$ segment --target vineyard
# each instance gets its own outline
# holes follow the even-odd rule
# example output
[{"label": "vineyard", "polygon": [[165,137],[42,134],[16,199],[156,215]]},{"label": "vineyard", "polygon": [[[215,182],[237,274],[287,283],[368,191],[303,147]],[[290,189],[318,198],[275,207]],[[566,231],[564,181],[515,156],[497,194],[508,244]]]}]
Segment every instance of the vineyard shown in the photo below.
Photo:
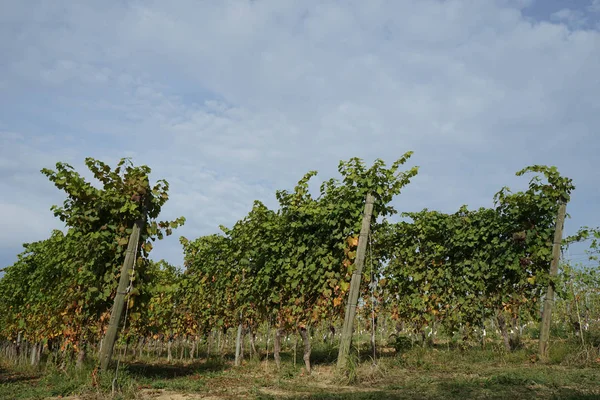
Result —
[{"label": "vineyard", "polygon": [[[488,208],[470,209],[465,205],[452,214],[428,209],[398,213],[391,203],[418,175],[418,167],[405,167],[412,155],[410,151],[388,166],[380,159],[369,165],[357,157],[339,163],[339,177],[324,180],[316,194],[309,189],[317,171],[307,172],[292,190],[276,191],[277,210],[255,201],[249,213],[231,227],[221,226],[219,232],[197,238],[180,238],[184,259],[183,267],[149,259],[154,245],[186,222],[184,216],[168,222],[160,219],[161,210],[169,198],[169,184],[163,180],[150,183],[151,168],[123,159],[114,168],[96,159],[85,160],[96,181],[90,182],[64,162],[42,172],[66,197],[64,203],[51,209],[67,228],[42,241],[26,244],[16,263],[3,269],[0,281],[0,398],[37,398],[74,395],[90,398],[166,398],[163,391],[231,398],[406,398],[523,397],[598,398],[600,377],[600,229],[582,227],[572,236],[563,235],[563,225],[575,184],[553,167],[534,165],[515,172],[529,183],[523,192],[500,187]],[[587,265],[571,265],[560,255],[575,243],[586,247]]]}]

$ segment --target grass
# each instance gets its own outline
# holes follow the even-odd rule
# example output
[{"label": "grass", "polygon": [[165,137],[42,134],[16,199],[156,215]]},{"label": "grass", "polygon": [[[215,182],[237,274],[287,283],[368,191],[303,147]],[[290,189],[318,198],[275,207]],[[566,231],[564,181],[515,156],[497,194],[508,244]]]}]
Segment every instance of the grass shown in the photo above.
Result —
[{"label": "grass", "polygon": [[0,368],[0,399],[42,399],[50,397],[66,396],[78,392],[80,388],[90,385],[90,377],[89,370],[79,371],[72,369],[61,371],[53,367],[47,367],[43,374],[38,369],[25,366],[9,366],[4,363]]},{"label": "grass", "polygon": [[[311,376],[305,376],[300,361],[294,366],[289,354],[284,356],[282,370],[276,371],[272,359],[267,363],[255,360],[246,361],[242,367],[234,368],[229,358],[214,358],[193,362],[164,363],[138,362],[121,363],[119,375],[117,399],[139,399],[167,395],[171,398],[191,399],[209,396],[214,399],[246,398],[251,399],[437,399],[475,399],[534,398],[557,399],[600,399],[600,361],[579,358],[581,350],[576,344],[567,341],[552,343],[549,363],[541,364],[535,359],[535,343],[527,344],[520,350],[507,354],[500,345],[490,345],[486,350],[450,348],[445,345],[430,348],[416,347],[395,355],[392,351],[382,354],[375,366],[366,351],[361,351],[362,359],[355,354],[351,374],[341,377],[335,373],[335,349],[317,344],[312,359],[315,370]],[[114,372],[93,377],[94,371],[92,364],[80,371],[70,368],[63,370],[49,366],[42,371],[28,367],[18,367],[4,363],[0,365],[0,399],[40,399],[70,396],[74,399],[111,399],[111,389]]]}]

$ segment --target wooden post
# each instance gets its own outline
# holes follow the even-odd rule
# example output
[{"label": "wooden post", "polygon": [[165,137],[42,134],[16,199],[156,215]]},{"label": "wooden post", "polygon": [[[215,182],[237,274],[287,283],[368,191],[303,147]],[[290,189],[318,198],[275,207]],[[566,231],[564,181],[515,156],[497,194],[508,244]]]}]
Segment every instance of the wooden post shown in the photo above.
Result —
[{"label": "wooden post", "polygon": [[108,328],[103,341],[102,350],[100,356],[100,366],[101,370],[107,370],[111,360],[115,341],[117,337],[119,324],[125,303],[125,299],[132,269],[136,258],[138,247],[140,234],[143,224],[143,220],[139,220],[134,223],[129,240],[124,262],[121,271],[120,278],[112,310]]},{"label": "wooden post", "polygon": [[265,345],[266,349],[265,365],[265,369],[267,369],[268,365],[269,353],[269,346],[270,330],[271,326],[270,325],[271,321],[271,317],[269,317],[269,319],[267,321],[267,325]]},{"label": "wooden post", "polygon": [[[548,357],[548,345],[552,315],[552,307],[553,309],[555,294],[554,285],[551,281],[548,286],[544,302],[542,319],[540,331],[539,348],[539,358],[545,361]],[[549,274],[551,279],[557,276],[561,249],[562,235],[566,213],[566,202],[560,202],[556,221],[552,252],[552,259]]]},{"label": "wooden post", "polygon": [[281,329],[278,327],[275,328],[275,332],[274,347],[273,354],[277,369],[280,370],[281,366],[281,359],[280,355],[281,349],[281,337],[283,333]]},{"label": "wooden post", "polygon": [[365,207],[355,262],[355,269],[352,276],[351,281],[345,315],[344,323],[341,335],[340,346],[338,355],[337,366],[338,369],[345,369],[352,340],[353,326],[358,298],[363,268],[365,259],[367,242],[370,229],[374,200],[373,194],[367,194]]},{"label": "wooden post", "polygon": [[240,312],[240,321],[238,326],[236,339],[235,358],[235,366],[239,366],[241,363],[240,354],[241,356],[242,337],[243,325],[241,319],[242,317]]}]

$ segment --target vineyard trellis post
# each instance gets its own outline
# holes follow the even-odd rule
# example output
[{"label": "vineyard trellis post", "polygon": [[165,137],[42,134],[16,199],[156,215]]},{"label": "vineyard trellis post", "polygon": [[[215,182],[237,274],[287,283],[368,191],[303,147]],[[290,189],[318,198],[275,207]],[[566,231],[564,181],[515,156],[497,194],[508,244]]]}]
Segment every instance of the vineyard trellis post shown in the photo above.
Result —
[{"label": "vineyard trellis post", "polygon": [[125,298],[130,280],[130,272],[135,262],[139,243],[139,239],[143,221],[140,219],[135,222],[130,236],[124,262],[122,266],[119,282],[112,310],[108,328],[103,341],[102,351],[100,355],[100,369],[106,371],[111,361],[114,345],[117,337],[118,329],[125,302]]},{"label": "vineyard trellis post", "polygon": [[241,356],[240,358],[243,336],[243,329],[242,314],[240,311],[239,317],[239,321],[236,338],[235,357],[235,366],[240,366],[241,364]]},{"label": "vineyard trellis post", "polygon": [[[548,285],[544,301],[539,343],[539,356],[541,360],[546,360],[548,356],[548,345],[552,315],[552,311],[555,295],[554,284],[551,280]],[[563,230],[566,213],[566,202],[561,201],[559,207],[557,216],[552,251],[552,259],[549,273],[550,279],[552,279],[557,276],[559,263]]]},{"label": "vineyard trellis post", "polygon": [[359,294],[361,280],[370,228],[374,202],[375,200],[373,195],[369,193],[366,197],[365,207],[359,239],[355,262],[355,268],[351,280],[343,327],[341,337],[337,363],[337,369],[346,369],[347,360],[352,340],[353,326]]}]

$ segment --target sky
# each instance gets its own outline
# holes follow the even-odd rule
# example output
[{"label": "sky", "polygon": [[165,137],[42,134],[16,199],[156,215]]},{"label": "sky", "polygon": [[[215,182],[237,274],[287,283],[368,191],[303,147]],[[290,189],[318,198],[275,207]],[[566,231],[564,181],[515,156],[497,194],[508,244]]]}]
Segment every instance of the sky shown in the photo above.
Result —
[{"label": "sky", "polygon": [[[369,163],[380,157],[389,165],[407,151],[415,151],[407,166],[420,165],[420,172],[393,202],[399,212],[428,208],[452,213],[465,203],[472,208],[493,206],[493,195],[505,185],[517,191],[526,187],[529,177],[515,177],[515,172],[530,164],[555,165],[576,184],[565,228],[570,235],[583,225],[600,226],[600,170],[596,161],[600,148],[600,0],[244,0],[194,1],[110,0],[99,2],[0,0],[0,249],[0,267],[12,264],[25,243],[44,239],[62,225],[49,209],[66,198],[39,171],[67,161],[86,176],[84,158],[93,157],[114,165],[124,156],[152,168],[151,180],[167,179],[171,198],[162,211],[164,220],[185,216],[188,222],[172,236],[154,245],[153,257],[181,265],[183,258],[179,235],[192,239],[219,231],[218,225],[231,226],[246,215],[255,199],[276,208],[275,190],[292,189],[305,172],[317,170],[321,181],[336,176],[339,161],[358,156]],[[580,249],[572,257],[583,257]]]}]

